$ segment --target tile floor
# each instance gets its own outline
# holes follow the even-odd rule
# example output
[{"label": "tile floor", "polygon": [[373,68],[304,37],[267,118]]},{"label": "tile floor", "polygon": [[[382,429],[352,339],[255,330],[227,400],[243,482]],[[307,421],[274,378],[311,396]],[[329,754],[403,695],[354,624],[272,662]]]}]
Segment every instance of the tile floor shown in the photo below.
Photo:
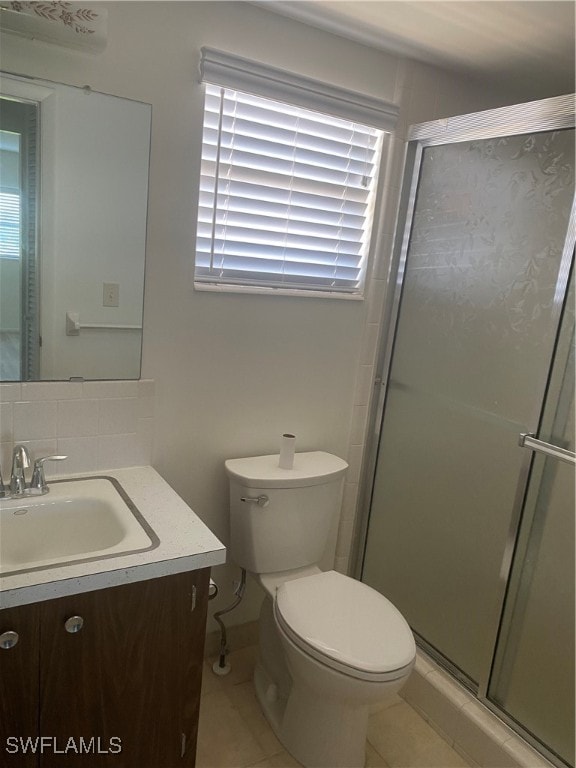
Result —
[{"label": "tile floor", "polygon": [[[211,670],[211,661],[205,662],[201,704],[196,768],[292,768],[300,766],[284,749],[271,730],[260,710],[251,681],[256,657],[256,646],[230,653],[231,672],[228,676],[218,677]],[[387,706],[370,717],[367,747],[367,768],[467,768],[470,764],[455,751],[401,697],[397,696]]]}]

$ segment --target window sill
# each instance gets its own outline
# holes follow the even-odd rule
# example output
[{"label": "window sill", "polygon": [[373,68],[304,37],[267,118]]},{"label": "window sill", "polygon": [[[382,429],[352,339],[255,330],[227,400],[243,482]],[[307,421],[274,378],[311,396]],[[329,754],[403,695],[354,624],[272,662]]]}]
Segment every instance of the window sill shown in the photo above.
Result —
[{"label": "window sill", "polygon": [[303,298],[312,298],[363,301],[365,297],[359,293],[353,294],[334,291],[328,291],[288,288],[283,288],[219,284],[194,281],[194,289],[198,291],[221,293],[254,294],[273,296],[282,295]]}]

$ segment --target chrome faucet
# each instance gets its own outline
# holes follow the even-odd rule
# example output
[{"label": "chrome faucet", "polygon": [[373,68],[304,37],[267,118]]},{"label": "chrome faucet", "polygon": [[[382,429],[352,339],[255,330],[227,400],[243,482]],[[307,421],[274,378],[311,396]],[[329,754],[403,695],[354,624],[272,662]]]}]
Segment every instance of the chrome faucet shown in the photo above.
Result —
[{"label": "chrome faucet", "polygon": [[7,499],[31,495],[42,495],[48,493],[49,489],[44,475],[44,462],[49,461],[64,461],[68,456],[51,455],[37,459],[34,463],[30,484],[26,485],[25,469],[29,468],[31,463],[30,455],[25,445],[16,445],[13,450],[11,475],[8,489],[4,486],[0,472],[0,497]]}]

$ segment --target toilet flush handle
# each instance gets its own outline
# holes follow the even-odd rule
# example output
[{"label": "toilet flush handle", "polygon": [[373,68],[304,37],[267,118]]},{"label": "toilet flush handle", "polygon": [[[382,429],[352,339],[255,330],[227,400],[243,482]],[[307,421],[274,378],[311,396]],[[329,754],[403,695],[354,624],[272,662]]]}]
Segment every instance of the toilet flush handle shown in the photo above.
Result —
[{"label": "toilet flush handle", "polygon": [[261,507],[266,507],[269,503],[269,499],[267,495],[262,494],[257,497],[241,497],[240,501],[247,503],[254,503]]}]

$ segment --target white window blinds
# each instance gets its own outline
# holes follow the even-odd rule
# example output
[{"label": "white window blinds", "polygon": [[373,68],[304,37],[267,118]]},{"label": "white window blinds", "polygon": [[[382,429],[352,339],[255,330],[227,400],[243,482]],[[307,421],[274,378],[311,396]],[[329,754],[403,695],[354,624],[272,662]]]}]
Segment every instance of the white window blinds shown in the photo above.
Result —
[{"label": "white window blinds", "polygon": [[208,84],[206,90],[196,256],[195,283],[197,288],[242,286],[361,295],[370,236],[373,202],[380,152],[382,131],[367,125],[218,85]]},{"label": "white window blinds", "polygon": [[18,191],[6,191],[2,190],[0,193],[0,258],[15,259],[20,259],[21,254],[20,233],[21,208],[20,195]]}]

